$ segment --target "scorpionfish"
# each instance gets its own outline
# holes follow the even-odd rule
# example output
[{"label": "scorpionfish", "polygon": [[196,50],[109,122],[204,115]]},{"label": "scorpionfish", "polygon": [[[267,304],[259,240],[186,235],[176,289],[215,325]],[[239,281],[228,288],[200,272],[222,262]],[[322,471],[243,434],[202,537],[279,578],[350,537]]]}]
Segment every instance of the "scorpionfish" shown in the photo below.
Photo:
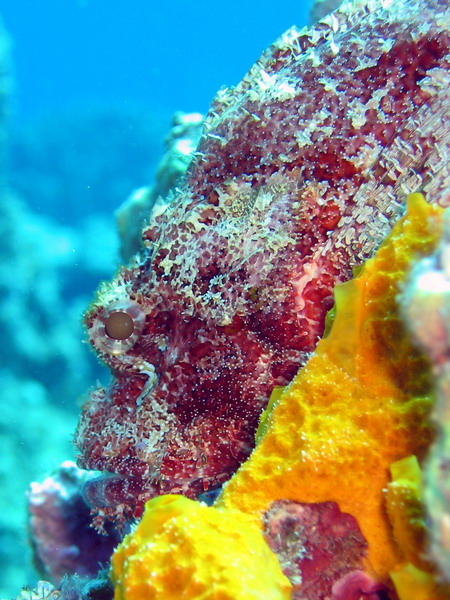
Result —
[{"label": "scorpionfish", "polygon": [[76,435],[80,467],[105,472],[85,485],[84,496],[98,514],[98,521],[140,516],[145,500],[163,493],[180,493],[193,498],[221,486],[251,453],[258,421],[274,386],[287,385],[305,362],[323,334],[326,312],[332,307],[334,286],[352,277],[352,271],[370,257],[404,209],[406,195],[419,190],[430,200],[450,205],[449,187],[449,0],[358,0],[346,3],[309,29],[291,28],[268,49],[235,88],[218,92],[205,121],[203,134],[182,186],[168,200],[157,202],[142,233],[143,251],[117,273],[113,281],[102,285],[84,318],[89,342],[113,374],[109,385],[92,389],[83,407]]}]

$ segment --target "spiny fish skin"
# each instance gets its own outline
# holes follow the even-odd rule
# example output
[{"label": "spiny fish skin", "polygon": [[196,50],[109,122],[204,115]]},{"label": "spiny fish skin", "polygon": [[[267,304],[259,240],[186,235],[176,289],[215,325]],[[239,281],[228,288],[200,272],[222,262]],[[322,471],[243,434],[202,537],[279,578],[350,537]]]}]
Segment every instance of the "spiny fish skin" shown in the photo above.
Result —
[{"label": "spiny fish skin", "polygon": [[[219,92],[206,119],[204,133],[184,185],[170,202],[154,210],[142,236],[147,250],[108,284],[104,284],[84,317],[90,342],[114,375],[110,386],[94,390],[84,406],[76,437],[80,467],[107,471],[114,475],[94,481],[84,489],[87,500],[104,515],[118,519],[141,512],[144,500],[161,493],[179,492],[192,497],[223,484],[251,452],[258,420],[274,386],[288,384],[323,334],[325,315],[332,305],[334,284],[351,278],[352,270],[372,254],[403,210],[405,195],[420,189],[429,200],[449,205],[449,10],[447,0],[368,0],[345,5],[309,30],[290,30],[271,46],[236,88]],[[115,321],[123,327],[117,334]]]}]

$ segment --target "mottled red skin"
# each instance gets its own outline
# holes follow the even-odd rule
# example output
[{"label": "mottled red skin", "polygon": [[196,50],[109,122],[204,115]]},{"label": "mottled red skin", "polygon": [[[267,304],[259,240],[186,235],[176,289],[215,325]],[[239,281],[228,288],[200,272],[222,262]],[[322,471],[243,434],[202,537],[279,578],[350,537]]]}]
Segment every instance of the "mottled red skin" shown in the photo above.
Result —
[{"label": "mottled red skin", "polygon": [[[251,451],[259,415],[267,403],[272,387],[288,383],[321,337],[335,284],[350,277],[353,269],[370,256],[402,211],[405,194],[419,189],[448,203],[448,103],[449,37],[442,24],[448,0],[394,1],[387,10],[369,0],[367,8],[344,7],[308,32],[289,31],[267,51],[236,89],[219,93],[207,117],[203,137],[184,184],[164,212],[155,210],[142,236],[148,250],[100,291],[85,319],[90,341],[114,375],[110,387],[94,390],[84,406],[77,434],[81,467],[118,474],[85,490],[88,501],[110,517],[141,513],[143,501],[159,493],[178,492],[193,497],[226,481]],[[105,349],[103,325],[112,304],[131,300],[140,312],[143,325],[133,346],[118,356]]]}]

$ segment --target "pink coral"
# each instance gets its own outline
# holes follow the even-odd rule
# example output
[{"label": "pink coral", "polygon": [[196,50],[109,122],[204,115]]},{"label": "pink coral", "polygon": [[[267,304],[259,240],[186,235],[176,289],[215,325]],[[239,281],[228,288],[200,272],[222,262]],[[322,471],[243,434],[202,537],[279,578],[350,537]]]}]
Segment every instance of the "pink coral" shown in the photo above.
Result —
[{"label": "pink coral", "polygon": [[331,600],[380,600],[388,598],[385,586],[373,581],[368,575],[361,571],[357,570],[351,572],[333,585]]},{"label": "pink coral", "polygon": [[[90,343],[114,374],[110,386],[94,390],[84,406],[77,434],[81,466],[111,472],[87,490],[89,501],[104,514],[121,519],[126,514],[140,514],[144,500],[162,492],[179,492],[192,497],[222,484],[251,452],[258,419],[274,386],[288,383],[321,337],[335,284],[350,277],[353,268],[369,257],[403,210],[404,195],[419,188],[446,202],[448,126],[448,4],[446,0],[418,0],[381,3],[371,0],[345,5],[308,31],[291,29],[272,45],[235,89],[219,92],[206,119],[204,133],[184,185],[170,203],[158,203],[143,234],[146,252],[101,288],[85,319]],[[108,336],[108,318],[119,305],[128,315],[141,315],[128,340]]]},{"label": "pink coral", "polygon": [[109,523],[108,529],[109,537],[102,536],[90,527],[90,512],[80,494],[81,486],[89,479],[89,474],[79,469],[69,461],[65,461],[57,471],[42,482],[32,482],[28,497],[29,521],[28,525],[35,566],[41,574],[48,577],[56,584],[60,584],[66,574],[78,574],[82,576],[95,576],[99,570],[101,563],[106,564],[120,537]]},{"label": "pink coral", "polygon": [[385,588],[374,584],[357,569],[362,568],[362,559],[367,554],[367,543],[362,535],[356,520],[353,516],[341,512],[335,502],[310,503],[308,504],[285,500],[280,500],[273,503],[264,516],[264,527],[266,539],[270,547],[277,555],[284,572],[293,585],[293,599],[323,600],[331,597],[335,600],[343,597],[340,590],[345,590],[347,600],[351,597],[352,591],[362,593],[363,587],[374,592]]}]

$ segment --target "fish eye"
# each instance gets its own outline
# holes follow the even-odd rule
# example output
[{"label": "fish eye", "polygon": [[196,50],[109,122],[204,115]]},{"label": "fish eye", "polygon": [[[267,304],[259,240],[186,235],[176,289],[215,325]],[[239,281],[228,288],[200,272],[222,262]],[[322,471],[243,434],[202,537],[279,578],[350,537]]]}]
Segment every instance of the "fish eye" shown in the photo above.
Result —
[{"label": "fish eye", "polygon": [[132,317],[125,311],[118,311],[110,313],[105,322],[105,332],[110,338],[118,340],[124,340],[129,338],[134,333],[134,322]]},{"label": "fish eye", "polygon": [[88,331],[90,341],[98,350],[111,355],[119,355],[124,353],[134,346],[143,330],[145,319],[145,315],[141,307],[138,303],[128,299],[122,299],[104,307],[96,316],[91,325]]}]

